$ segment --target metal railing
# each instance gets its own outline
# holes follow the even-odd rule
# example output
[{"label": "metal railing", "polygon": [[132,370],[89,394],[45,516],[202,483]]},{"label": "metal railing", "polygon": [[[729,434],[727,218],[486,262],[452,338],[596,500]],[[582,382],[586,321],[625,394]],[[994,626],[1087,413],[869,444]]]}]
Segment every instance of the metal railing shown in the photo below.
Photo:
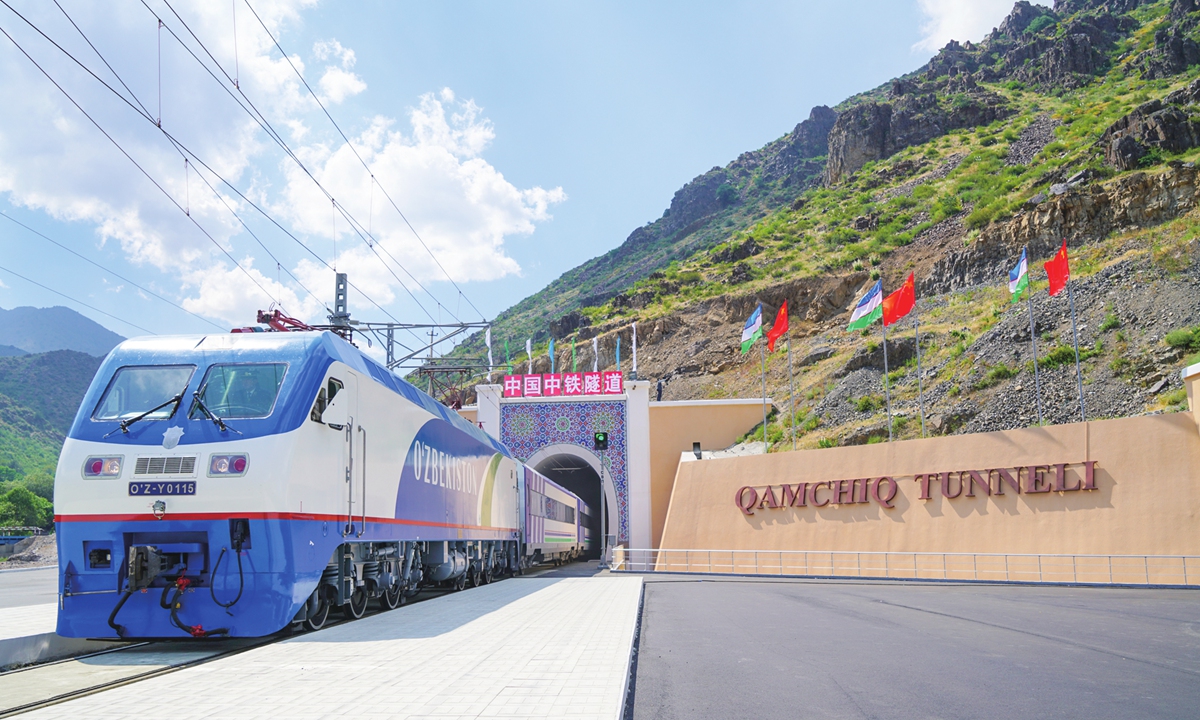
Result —
[{"label": "metal railing", "polygon": [[1006,582],[1159,586],[1200,586],[1200,556],[1162,555],[1055,555],[979,553],[730,550],[684,549],[629,549],[619,546],[613,549],[613,571],[725,574],[802,577]]}]

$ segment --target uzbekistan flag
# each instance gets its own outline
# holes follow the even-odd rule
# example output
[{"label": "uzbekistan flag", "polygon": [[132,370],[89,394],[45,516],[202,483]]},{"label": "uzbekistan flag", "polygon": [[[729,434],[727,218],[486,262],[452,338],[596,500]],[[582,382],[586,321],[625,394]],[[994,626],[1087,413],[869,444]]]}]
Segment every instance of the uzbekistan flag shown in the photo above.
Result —
[{"label": "uzbekistan flag", "polygon": [[1012,296],[1012,302],[1015,303],[1019,301],[1023,293],[1027,290],[1029,282],[1028,269],[1026,250],[1023,248],[1021,257],[1017,266],[1009,272],[1009,289]]},{"label": "uzbekistan flag", "polygon": [[745,323],[742,335],[741,346],[741,350],[742,354],[746,354],[755,341],[762,337],[762,307],[760,302],[752,314]]},{"label": "uzbekistan flag", "polygon": [[865,328],[882,317],[882,285],[880,279],[858,303],[853,311],[847,331],[853,331]]}]

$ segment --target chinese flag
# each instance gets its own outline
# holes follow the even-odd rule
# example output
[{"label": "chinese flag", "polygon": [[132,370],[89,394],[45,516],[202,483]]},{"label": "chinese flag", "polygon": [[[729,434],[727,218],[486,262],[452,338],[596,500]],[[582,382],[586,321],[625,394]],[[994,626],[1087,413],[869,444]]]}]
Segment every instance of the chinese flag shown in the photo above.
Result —
[{"label": "chinese flag", "polygon": [[889,326],[895,324],[913,310],[915,303],[915,287],[914,276],[911,272],[902,287],[889,295],[884,299],[882,305],[884,326]]},{"label": "chinese flag", "polygon": [[1055,296],[1064,289],[1069,278],[1069,267],[1066,242],[1064,238],[1061,248],[1052,260],[1043,264],[1049,279],[1049,296]]},{"label": "chinese flag", "polygon": [[775,351],[775,342],[789,330],[787,307],[787,302],[785,299],[777,313],[773,326],[767,333],[768,347],[771,352]]}]

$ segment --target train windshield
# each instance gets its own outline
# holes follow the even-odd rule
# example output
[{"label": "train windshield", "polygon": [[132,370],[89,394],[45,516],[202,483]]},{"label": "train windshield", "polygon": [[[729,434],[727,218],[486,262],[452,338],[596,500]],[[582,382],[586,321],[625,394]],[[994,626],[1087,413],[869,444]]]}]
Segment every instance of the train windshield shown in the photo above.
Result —
[{"label": "train windshield", "polygon": [[[287,369],[287,363],[260,363],[256,364],[221,364],[210,367],[201,386],[200,400],[211,413],[222,419],[241,418],[260,418],[270,416]],[[199,403],[194,403],[189,415],[190,419],[207,419]]]},{"label": "train windshield", "polygon": [[144,419],[165,419],[173,415],[177,407],[177,403],[169,403],[171,399],[185,390],[196,368],[192,365],[161,366],[129,366],[118,369],[93,414],[94,420],[123,420],[135,417],[165,403],[165,406],[148,415]]}]

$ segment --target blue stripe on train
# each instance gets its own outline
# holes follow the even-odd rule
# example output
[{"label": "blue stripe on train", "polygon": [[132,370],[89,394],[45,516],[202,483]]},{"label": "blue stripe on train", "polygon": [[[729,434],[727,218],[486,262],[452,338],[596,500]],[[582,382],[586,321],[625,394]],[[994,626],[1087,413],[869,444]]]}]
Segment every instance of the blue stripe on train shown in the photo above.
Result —
[{"label": "blue stripe on train", "polygon": [[[251,519],[249,548],[243,551],[242,562],[245,586],[241,599],[227,611],[214,602],[208,582],[222,549],[230,547],[230,518],[198,520],[128,521],[73,521],[56,523],[62,602],[58,616],[57,634],[67,637],[114,637],[106,619],[120,598],[125,578],[126,548],[131,545],[170,547],[188,553],[188,577],[202,576],[203,584],[184,593],[179,617],[185,625],[200,625],[207,629],[228,627],[232,636],[263,636],[280,630],[290,622],[316,586],[338,545],[345,541],[450,540],[510,539],[512,531],[436,528],[370,521],[362,537],[342,538],[342,520]],[[185,638],[189,636],[171,624],[169,610],[160,607],[163,589],[159,587],[132,595],[115,620],[127,630],[126,637],[151,638]],[[237,595],[239,579],[236,559],[228,549],[215,576],[216,599],[228,603]],[[107,550],[112,554],[108,568],[89,568],[89,552]]]}]

